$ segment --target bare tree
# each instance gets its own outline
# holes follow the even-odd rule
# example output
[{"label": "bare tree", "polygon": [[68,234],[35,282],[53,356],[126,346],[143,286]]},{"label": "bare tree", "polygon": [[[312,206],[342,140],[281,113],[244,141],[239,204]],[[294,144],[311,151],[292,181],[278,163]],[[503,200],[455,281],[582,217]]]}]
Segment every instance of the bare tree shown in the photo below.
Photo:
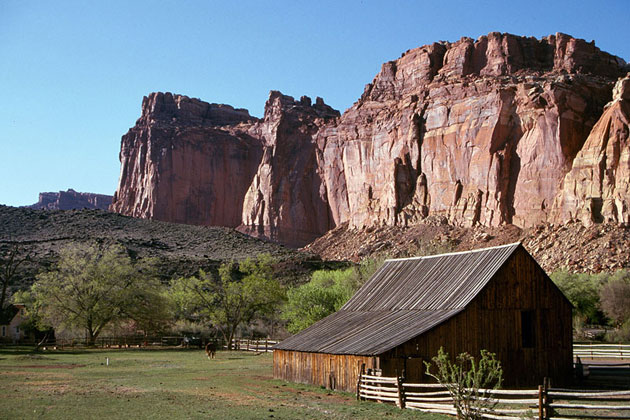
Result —
[{"label": "bare tree", "polygon": [[29,260],[31,254],[25,254],[18,244],[16,244],[7,250],[5,249],[0,255],[0,280],[2,289],[0,297],[0,309],[4,308],[4,305],[7,297],[8,287],[12,284],[16,277],[16,274],[20,265]]},{"label": "bare tree", "polygon": [[600,290],[600,301],[602,309],[607,316],[614,321],[618,327],[630,319],[630,271],[626,270],[619,270],[610,277],[607,283],[602,286]]}]

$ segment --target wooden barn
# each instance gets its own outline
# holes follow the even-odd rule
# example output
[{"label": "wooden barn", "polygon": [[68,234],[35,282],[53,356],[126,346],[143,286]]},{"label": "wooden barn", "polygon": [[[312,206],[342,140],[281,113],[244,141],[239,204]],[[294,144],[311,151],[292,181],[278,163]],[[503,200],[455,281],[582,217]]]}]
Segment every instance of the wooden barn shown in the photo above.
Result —
[{"label": "wooden barn", "polygon": [[362,363],[368,369],[380,370],[383,376],[404,375],[411,382],[428,382],[423,363],[436,355],[441,346],[452,356],[465,351],[477,357],[482,348],[496,353],[503,366],[505,387],[541,385],[544,377],[551,377],[555,383],[563,383],[572,376],[572,305],[520,243],[497,247],[425,257],[388,260],[340,310],[274,347],[274,377],[289,381],[313,384],[346,391],[355,391]]}]

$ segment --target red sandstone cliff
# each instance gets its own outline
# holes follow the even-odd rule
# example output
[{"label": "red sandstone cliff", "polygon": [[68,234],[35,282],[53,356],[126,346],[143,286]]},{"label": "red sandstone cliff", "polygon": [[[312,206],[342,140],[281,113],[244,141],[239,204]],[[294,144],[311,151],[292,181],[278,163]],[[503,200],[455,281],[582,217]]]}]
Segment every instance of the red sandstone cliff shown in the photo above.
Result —
[{"label": "red sandstone cliff", "polygon": [[127,215],[180,223],[237,227],[240,223],[244,196],[255,174],[262,152],[261,140],[252,136],[247,132],[258,121],[245,110],[238,110],[226,105],[210,104],[184,96],[158,93],[154,93],[143,99],[142,116],[122,139],[120,156],[121,170],[118,188],[114,196],[111,210]]},{"label": "red sandstone cliff", "polygon": [[107,210],[112,202],[112,196],[100,194],[77,192],[71,188],[66,191],[52,192],[43,192],[39,194],[38,202],[27,207],[34,209],[53,210],[90,209],[96,209]]},{"label": "red sandstone cliff", "polygon": [[[455,225],[496,225],[507,223],[528,226],[545,220],[563,178],[610,97],[613,78],[620,73],[622,62],[587,43],[561,34],[538,40],[494,33],[475,41],[465,38],[453,44],[435,44],[408,51],[398,60],[386,63],[359,101],[343,115],[336,126],[323,129],[318,136],[324,150],[326,178],[334,220],[338,223],[349,221],[350,227],[414,223],[429,214],[445,215]],[[341,192],[334,198],[330,197],[333,190]]]},{"label": "red sandstone cliff", "polygon": [[[613,211],[604,205],[593,219],[616,213],[614,220],[627,222],[626,202],[628,180],[627,103],[625,85],[615,90],[617,101],[603,110],[612,97],[612,86],[627,69],[623,60],[601,51],[593,44],[561,34],[538,40],[494,32],[475,41],[466,37],[455,43],[437,43],[408,51],[398,60],[387,62],[357,102],[341,116],[318,99],[314,106],[307,97],[297,101],[272,91],[262,121],[249,116],[245,111],[170,94],[153,94],[143,102],[143,115],[123,138],[121,150],[121,178],[112,209],[130,215],[186,223],[237,226],[243,231],[298,246],[347,221],[351,227],[416,224],[429,215],[444,215],[452,224],[493,226],[509,223],[527,227],[544,221],[586,217],[580,209],[593,194],[574,185],[583,183],[602,184],[599,177],[586,177],[578,171],[605,165],[608,180],[600,195],[603,202],[616,204]],[[604,143],[613,149],[596,159],[592,151]],[[615,141],[602,140],[611,133],[604,126],[612,126]],[[608,125],[599,118],[614,121]]]},{"label": "red sandstone cliff", "polygon": [[556,223],[575,218],[588,226],[598,222],[630,223],[630,72],[626,77],[619,80],[613,91],[613,101],[606,105],[603,114],[593,129],[581,150],[573,161],[571,170],[565,176],[562,188],[554,204],[554,214]]},{"label": "red sandstone cliff", "polygon": [[288,96],[272,91],[265,107],[265,115],[260,127],[260,134],[264,143],[263,155],[255,177],[247,192],[243,206],[242,231],[257,236],[297,246],[310,242],[335,226],[329,216],[326,190],[320,174],[321,159],[314,136],[321,128],[339,116],[339,112],[324,104],[320,97],[313,106],[309,97],[302,97],[299,102]]}]

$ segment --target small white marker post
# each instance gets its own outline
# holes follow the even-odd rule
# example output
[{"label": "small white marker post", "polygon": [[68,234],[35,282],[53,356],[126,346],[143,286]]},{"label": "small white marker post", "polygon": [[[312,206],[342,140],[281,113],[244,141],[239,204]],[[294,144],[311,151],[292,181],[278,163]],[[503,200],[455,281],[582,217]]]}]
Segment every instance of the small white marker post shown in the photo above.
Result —
[{"label": "small white marker post", "polygon": [[109,359],[110,358],[106,357],[106,366],[109,366]]}]

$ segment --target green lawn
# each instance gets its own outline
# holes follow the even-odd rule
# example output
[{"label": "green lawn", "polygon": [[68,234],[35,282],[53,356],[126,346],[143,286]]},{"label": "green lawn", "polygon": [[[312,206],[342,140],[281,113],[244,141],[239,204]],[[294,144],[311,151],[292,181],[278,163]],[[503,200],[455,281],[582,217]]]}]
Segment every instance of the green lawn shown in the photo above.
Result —
[{"label": "green lawn", "polygon": [[[121,350],[55,351],[32,354],[26,348],[0,348],[0,419],[65,418],[134,418],[289,419],[371,419],[385,418],[444,419],[448,417],[398,409],[388,405],[366,402],[359,403],[352,394],[328,391],[317,387],[283,382],[272,378],[272,354],[257,355],[243,352],[218,352],[216,360],[208,360],[202,350]],[[106,366],[106,357],[111,362]]]}]

